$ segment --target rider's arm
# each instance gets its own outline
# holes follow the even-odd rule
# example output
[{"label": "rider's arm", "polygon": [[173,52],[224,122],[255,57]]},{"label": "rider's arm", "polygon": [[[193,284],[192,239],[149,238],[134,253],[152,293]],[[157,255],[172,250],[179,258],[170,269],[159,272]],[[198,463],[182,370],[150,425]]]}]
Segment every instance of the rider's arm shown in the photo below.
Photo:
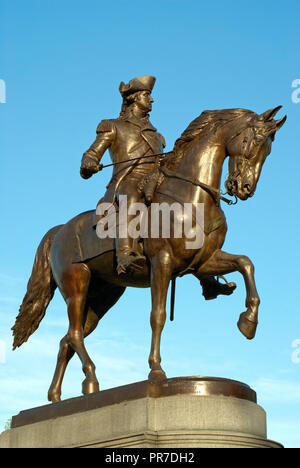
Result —
[{"label": "rider's arm", "polygon": [[111,120],[104,120],[100,122],[97,128],[97,136],[95,141],[90,147],[83,155],[81,165],[80,173],[83,178],[88,178],[99,170],[99,163],[104,153],[109,147],[113,142],[115,137],[116,131],[115,126]]}]

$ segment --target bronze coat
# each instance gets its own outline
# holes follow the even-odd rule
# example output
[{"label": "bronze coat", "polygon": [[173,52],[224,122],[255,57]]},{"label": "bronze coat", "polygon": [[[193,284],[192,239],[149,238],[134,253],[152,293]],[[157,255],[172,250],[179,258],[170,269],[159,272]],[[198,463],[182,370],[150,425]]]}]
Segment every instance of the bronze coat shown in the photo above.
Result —
[{"label": "bronze coat", "polygon": [[89,158],[99,163],[105,151],[109,149],[112,162],[117,163],[114,167],[112,178],[107,187],[108,191],[105,197],[106,200],[113,201],[117,191],[125,177],[134,172],[138,179],[153,169],[153,164],[156,160],[156,157],[127,162],[121,163],[127,160],[159,153],[162,152],[165,145],[165,141],[163,137],[150,122],[148,116],[140,120],[134,116],[124,116],[116,119],[102,120],[97,128],[97,138],[86,153],[84,153],[82,160],[83,166],[85,158]]}]

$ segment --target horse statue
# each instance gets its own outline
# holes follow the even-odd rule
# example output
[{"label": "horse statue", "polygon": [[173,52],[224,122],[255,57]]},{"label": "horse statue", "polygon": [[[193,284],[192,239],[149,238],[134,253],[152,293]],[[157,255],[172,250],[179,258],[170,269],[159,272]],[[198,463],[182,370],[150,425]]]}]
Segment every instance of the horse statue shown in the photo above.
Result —
[{"label": "horse statue", "polygon": [[[200,249],[187,248],[186,236],[163,238],[145,238],[139,243],[148,262],[143,269],[132,274],[118,275],[116,271],[116,258],[113,238],[100,240],[92,226],[94,210],[80,214],[65,224],[52,228],[44,237],[38,247],[28,287],[13,328],[14,340],[13,349],[22,345],[38,327],[55,292],[58,287],[67,305],[69,328],[67,334],[61,339],[55,372],[48,394],[49,401],[58,402],[61,398],[61,387],[67,364],[76,352],[79,356],[85,376],[82,386],[83,395],[99,391],[99,385],[95,372],[95,366],[88,354],[83,339],[95,329],[99,321],[118,300],[128,286],[151,288],[152,305],[151,316],[152,340],[149,358],[150,372],[148,378],[153,381],[164,380],[166,376],[161,366],[160,341],[166,318],[166,301],[169,284],[176,277],[191,273],[200,280],[237,271],[243,275],[246,289],[246,311],[240,314],[237,327],[248,340],[255,336],[260,301],[254,279],[254,267],[249,258],[243,255],[234,255],[221,250],[225,239],[227,228],[225,217],[220,205],[220,198],[224,199],[220,191],[222,169],[225,158],[229,156],[229,171],[225,186],[229,195],[245,200],[254,195],[264,162],[270,153],[275,134],[285,122],[286,116],[278,120],[273,119],[280,106],[259,115],[249,110],[236,109],[205,111],[191,123],[175,143],[173,151],[164,159],[160,172],[163,178],[153,196],[153,202],[171,204],[175,201],[179,203],[204,204],[204,238]],[[103,245],[101,254],[82,260],[82,253],[90,251],[92,246],[97,250]]]}]

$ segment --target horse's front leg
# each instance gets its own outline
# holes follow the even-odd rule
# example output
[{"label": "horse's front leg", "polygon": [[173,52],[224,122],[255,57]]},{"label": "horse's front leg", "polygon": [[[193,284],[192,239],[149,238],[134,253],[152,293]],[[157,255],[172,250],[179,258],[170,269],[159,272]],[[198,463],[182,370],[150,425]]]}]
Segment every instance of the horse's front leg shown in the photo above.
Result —
[{"label": "horse's front leg", "polygon": [[246,256],[229,254],[221,250],[217,250],[208,261],[199,268],[197,272],[197,277],[206,277],[210,275],[220,275],[238,271],[243,275],[247,292],[246,303],[247,310],[241,314],[238,323],[238,328],[246,338],[250,339],[254,338],[256,331],[258,320],[258,309],[260,302],[255,283],[254,276],[254,267],[250,259]]},{"label": "horse's front leg", "polygon": [[172,272],[171,259],[170,254],[164,251],[160,251],[156,256],[151,259],[151,289],[152,305],[151,318],[152,338],[151,349],[149,357],[149,365],[151,370],[148,376],[149,380],[161,380],[167,378],[160,364],[161,362],[160,347],[161,335],[166,319],[166,306],[167,294]]}]

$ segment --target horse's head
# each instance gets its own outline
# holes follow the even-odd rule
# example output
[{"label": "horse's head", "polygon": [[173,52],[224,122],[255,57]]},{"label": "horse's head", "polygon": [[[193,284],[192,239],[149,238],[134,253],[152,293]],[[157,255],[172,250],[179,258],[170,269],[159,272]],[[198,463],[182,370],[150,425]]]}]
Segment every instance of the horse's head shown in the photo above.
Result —
[{"label": "horse's head", "polygon": [[233,125],[233,134],[228,139],[226,147],[229,158],[229,174],[225,184],[228,194],[237,196],[239,199],[244,200],[254,195],[264,162],[271,151],[271,146],[275,136],[276,131],[280,129],[286,120],[286,116],[276,122],[273,118],[281,107],[279,106],[269,110],[260,115],[254,114],[246,119],[246,122],[241,119]]}]

